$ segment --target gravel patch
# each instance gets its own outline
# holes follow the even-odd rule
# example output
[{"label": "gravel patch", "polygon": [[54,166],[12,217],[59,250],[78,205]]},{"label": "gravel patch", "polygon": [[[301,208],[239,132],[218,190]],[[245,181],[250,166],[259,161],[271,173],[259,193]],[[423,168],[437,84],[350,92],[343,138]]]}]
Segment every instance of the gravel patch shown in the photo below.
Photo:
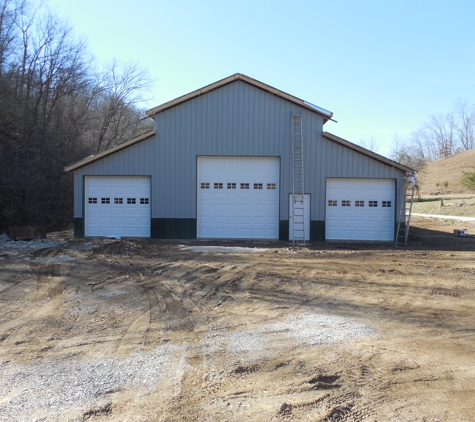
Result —
[{"label": "gravel patch", "polygon": [[54,248],[66,243],[66,242],[55,241],[50,239],[37,239],[29,241],[17,241],[5,240],[4,238],[0,238],[0,250],[8,250],[29,252],[48,248]]},{"label": "gravel patch", "polygon": [[64,413],[77,408],[89,409],[94,406],[101,406],[111,401],[108,395],[126,388],[140,387],[144,393],[151,392],[166,378],[168,389],[171,380],[177,394],[180,380],[187,367],[183,347],[171,345],[157,347],[153,352],[135,354],[124,360],[109,358],[91,362],[79,360],[67,360],[27,365],[4,363],[0,365],[0,421],[20,421],[43,420],[64,420]]},{"label": "gravel patch", "polygon": [[235,247],[213,246],[192,246],[190,247],[183,247],[179,250],[188,250],[194,252],[222,253],[241,253],[245,254],[254,253],[260,253],[267,252],[269,249],[261,248]]},{"label": "gravel patch", "polygon": [[365,337],[378,334],[375,329],[359,323],[354,319],[341,316],[308,312],[290,316],[284,321],[266,325],[253,330],[241,330],[223,333],[215,332],[207,335],[203,343],[203,348],[205,355],[210,355],[220,350],[224,349],[231,353],[238,355],[253,353],[253,359],[258,359],[264,355],[269,356],[275,351],[286,347],[284,342],[289,341],[294,345],[300,345],[313,346],[343,342],[355,337]]},{"label": "gravel patch", "polygon": [[44,258],[36,259],[31,262],[35,262],[42,263],[48,265],[54,263],[73,262],[77,260],[76,258],[67,256],[60,256],[62,257]]},{"label": "gravel patch", "polygon": [[[179,346],[168,344],[156,348],[153,352],[143,352],[134,354],[122,361],[113,357],[92,361],[67,359],[56,362],[29,364],[0,363],[0,421],[64,420],[64,415],[69,412],[73,412],[79,417],[90,409],[108,405],[112,400],[109,395],[128,388],[139,388],[145,394],[159,388],[161,384],[166,382],[166,388],[172,394],[179,394],[181,376],[190,368],[186,363],[186,345]],[[279,353],[282,349],[291,345],[313,346],[343,342],[352,338],[376,335],[375,329],[359,323],[354,319],[341,316],[308,312],[289,316],[285,320],[253,329],[222,332],[214,330],[204,338],[201,346],[209,365],[215,359],[220,359],[222,350],[235,355],[240,362],[256,360]]]},{"label": "gravel patch", "polygon": [[358,323],[354,319],[336,315],[329,315],[313,313],[305,313],[291,316],[283,322],[273,324],[268,326],[272,332],[279,332],[280,337],[285,332],[287,337],[293,340],[294,344],[302,344],[311,346],[336,343],[346,341],[354,337],[365,337],[375,335],[376,331],[374,328]]}]

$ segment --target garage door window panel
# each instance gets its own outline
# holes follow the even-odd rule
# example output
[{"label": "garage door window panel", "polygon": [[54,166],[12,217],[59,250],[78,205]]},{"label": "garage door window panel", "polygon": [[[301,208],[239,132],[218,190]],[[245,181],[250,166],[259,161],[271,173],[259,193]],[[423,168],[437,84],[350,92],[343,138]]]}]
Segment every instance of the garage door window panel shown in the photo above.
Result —
[{"label": "garage door window panel", "polygon": [[[150,178],[141,176],[86,176],[85,181],[86,196],[88,199],[85,205],[85,222],[86,236],[127,236],[150,237],[150,208],[149,204],[142,205],[140,211],[134,204],[124,205],[126,197],[131,197],[141,193],[143,198],[149,197],[150,191]],[[96,198],[97,202],[89,202],[90,198]]]},{"label": "garage door window panel", "polygon": [[[203,190],[198,189],[198,237],[219,237],[214,235],[219,231],[220,237],[237,238],[278,238],[279,218],[278,194],[279,160],[275,158],[239,157],[198,157],[198,187],[207,181],[202,179],[206,173],[213,177],[217,174],[222,175],[222,182],[218,180],[213,183],[223,183],[223,190],[216,189],[220,196],[206,197]],[[223,227],[218,228],[209,226],[204,219],[206,212],[203,207],[204,203],[212,203],[211,214],[224,213]],[[276,189],[267,191],[267,183],[275,185]],[[222,210],[214,205],[220,203],[224,206]],[[273,196],[267,197],[266,192],[273,192]]]},{"label": "garage door window panel", "polygon": [[[327,194],[326,215],[326,239],[357,240],[383,240],[392,241],[394,237],[394,224],[395,218],[392,198],[395,194],[395,184],[393,179],[327,179]],[[334,200],[338,200],[339,206],[332,206]],[[353,206],[347,206],[348,202],[341,201],[351,201]]]}]

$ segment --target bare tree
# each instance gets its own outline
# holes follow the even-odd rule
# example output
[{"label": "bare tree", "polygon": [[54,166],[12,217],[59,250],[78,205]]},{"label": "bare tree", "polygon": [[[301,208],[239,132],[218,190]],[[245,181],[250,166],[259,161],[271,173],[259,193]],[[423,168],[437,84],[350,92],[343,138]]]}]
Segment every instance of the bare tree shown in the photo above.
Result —
[{"label": "bare tree", "polygon": [[124,141],[144,131],[150,124],[141,120],[141,113],[137,106],[144,101],[143,94],[149,90],[152,80],[147,71],[135,63],[120,64],[116,59],[107,66],[105,72],[100,79],[102,88],[98,94],[97,107],[94,111],[95,125],[97,131],[93,136],[95,152],[101,151]]},{"label": "bare tree", "polygon": [[24,9],[24,1],[4,0],[0,4],[0,76],[5,71],[5,67],[14,50],[15,43],[17,42],[17,34],[18,28],[17,24],[19,15],[22,9]]},{"label": "bare tree", "polygon": [[475,110],[474,106],[469,106],[466,100],[459,99],[456,103],[453,112],[446,115],[433,115],[416,131],[411,134],[409,143],[410,145],[411,154],[421,158],[425,161],[433,161],[441,158],[450,156],[458,152],[468,150],[475,147],[474,137],[475,125]]},{"label": "bare tree", "polygon": [[453,132],[451,127],[447,124],[448,118],[441,115],[436,116],[432,115],[430,118],[429,122],[424,125],[422,130],[425,132],[427,141],[433,144],[436,149],[438,158],[447,157],[454,153]]},{"label": "bare tree", "polygon": [[421,155],[419,149],[412,146],[410,142],[401,137],[400,135],[396,134],[393,139],[393,143],[390,154],[390,158],[395,161],[407,166],[418,171],[424,166],[427,161],[425,157]]},{"label": "bare tree", "polygon": [[412,150],[419,156],[426,161],[432,161],[452,155],[455,151],[454,138],[454,132],[450,122],[450,115],[445,117],[441,115],[432,115],[428,122],[424,123],[421,128],[411,134],[410,141]]},{"label": "bare tree", "polygon": [[380,145],[374,137],[372,137],[368,139],[360,139],[359,144],[361,146],[366,149],[376,152],[379,150],[380,146]]},{"label": "bare tree", "polygon": [[72,187],[71,176],[64,173],[63,167],[73,161],[121,142],[148,129],[147,123],[140,120],[141,112],[138,107],[143,93],[150,86],[151,80],[147,73],[137,65],[112,63],[99,78],[91,72],[92,64],[85,42],[76,37],[72,28],[57,17],[24,0],[0,0],[0,229],[13,225],[44,225],[51,228],[62,228],[72,220]]},{"label": "bare tree", "polygon": [[450,124],[454,133],[456,134],[459,148],[462,150],[469,150],[474,148],[475,114],[475,108],[468,105],[467,100],[457,99],[455,106],[455,111],[450,120]]},{"label": "bare tree", "polygon": [[42,221],[48,225],[59,221],[67,215],[64,211],[71,201],[62,194],[63,190],[61,184],[65,154],[68,144],[78,140],[79,126],[70,124],[69,117],[80,116],[73,100],[78,92],[84,92],[88,82],[86,69],[84,44],[76,40],[70,27],[50,14],[37,18],[37,9],[22,9],[17,22],[19,30],[19,42],[15,53],[20,60],[12,60],[4,79],[5,84],[10,85],[12,95],[10,117],[2,143],[6,160],[3,164],[5,171],[2,175],[2,183],[8,196],[7,202],[10,210],[15,210],[15,219],[20,225],[24,222]]}]

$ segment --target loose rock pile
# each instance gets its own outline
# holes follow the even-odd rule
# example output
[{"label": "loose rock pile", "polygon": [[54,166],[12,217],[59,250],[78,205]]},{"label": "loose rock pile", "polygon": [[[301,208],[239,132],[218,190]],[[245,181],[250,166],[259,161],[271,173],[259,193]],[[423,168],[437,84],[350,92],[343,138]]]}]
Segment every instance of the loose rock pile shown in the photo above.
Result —
[{"label": "loose rock pile", "polygon": [[12,241],[0,239],[0,260],[9,259],[17,260],[19,259],[28,261],[33,258],[33,254],[43,249],[48,249],[60,247],[64,242],[55,241],[48,239],[39,239],[28,241]]}]

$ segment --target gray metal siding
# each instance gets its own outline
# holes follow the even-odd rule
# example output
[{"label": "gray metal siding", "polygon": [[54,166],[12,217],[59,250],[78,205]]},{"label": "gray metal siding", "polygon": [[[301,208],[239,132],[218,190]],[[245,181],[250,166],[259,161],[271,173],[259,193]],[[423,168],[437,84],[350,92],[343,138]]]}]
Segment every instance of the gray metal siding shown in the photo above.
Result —
[{"label": "gray metal siding", "polygon": [[326,138],[321,138],[322,154],[322,158],[319,162],[321,165],[321,169],[310,175],[310,180],[313,180],[315,186],[313,186],[311,204],[311,220],[324,220],[325,213],[326,193],[326,178],[375,178],[396,179],[397,183],[396,188],[397,199],[396,206],[396,217],[398,214],[399,201],[404,185],[403,180],[404,172],[393,167],[370,158],[355,151],[349,149]]},{"label": "gray metal siding", "polygon": [[305,191],[311,194],[311,220],[325,220],[325,201],[326,177],[400,178],[404,173],[385,164],[376,161],[322,137],[323,121],[321,116],[288,101],[277,97],[241,81],[237,81],[155,115],[157,135],[75,171],[75,217],[82,217],[83,175],[150,175],[152,184],[152,218],[196,218],[196,184],[197,156],[275,156],[281,158],[280,200],[280,220],[288,220],[288,195],[292,190],[291,122],[291,113],[302,113],[305,156]]},{"label": "gray metal siding", "polygon": [[[160,161],[157,171],[159,189],[153,193],[159,196],[160,208],[158,212],[153,211],[153,218],[196,218],[196,162],[198,156],[272,156],[281,157],[281,198],[286,197],[291,190],[292,174],[291,170],[290,117],[292,112],[302,112],[310,134],[313,125],[313,133],[321,133],[323,121],[321,117],[309,111],[242,82],[236,82],[156,115],[156,125],[158,136],[155,152]],[[281,220],[288,218],[288,204],[281,200],[280,211]]]},{"label": "gray metal siding", "polygon": [[[83,217],[83,193],[84,176],[95,175],[93,176],[110,175],[124,176],[131,175],[152,175],[152,168],[155,160],[152,155],[155,136],[146,140],[119,151],[116,153],[105,157],[84,167],[80,168],[74,172],[74,217],[77,218]],[[152,176],[151,185],[152,193],[154,189],[154,181]],[[152,194],[152,209],[154,207]]]}]

